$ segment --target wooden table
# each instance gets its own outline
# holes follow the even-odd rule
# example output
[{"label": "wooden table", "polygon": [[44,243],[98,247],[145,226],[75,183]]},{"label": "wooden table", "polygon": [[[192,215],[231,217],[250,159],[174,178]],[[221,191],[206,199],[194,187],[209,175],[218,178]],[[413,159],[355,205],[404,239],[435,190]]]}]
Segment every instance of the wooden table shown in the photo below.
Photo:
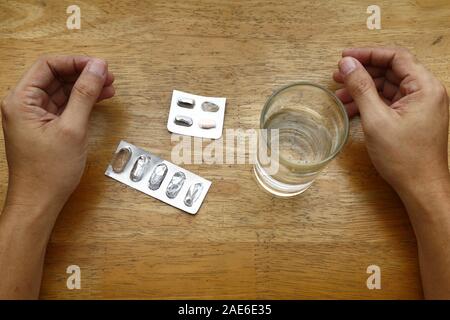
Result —
[{"label": "wooden table", "polygon": [[[336,85],[331,78],[342,49],[347,47],[392,45],[408,47],[449,87],[450,83],[450,4],[447,0],[395,1],[376,1],[381,8],[382,30],[367,30],[367,5],[357,1],[245,1],[193,0],[171,1],[81,1],[81,30],[66,30],[66,1],[6,1],[0,1],[0,94],[5,94],[18,80],[26,68],[42,53],[80,53],[106,58],[116,76],[117,97],[99,105],[91,117],[90,150],[86,172],[79,187],[66,205],[57,222],[47,252],[41,299],[97,298],[274,298],[278,299],[343,298],[421,298],[422,294],[414,234],[399,198],[374,169],[366,152],[359,119],[351,120],[350,140],[344,150],[304,195],[284,201],[268,195],[258,188],[253,178],[252,165],[185,165],[187,169],[213,181],[212,187],[198,215],[191,216],[105,177],[104,172],[119,141],[123,139],[169,159],[173,145],[166,124],[171,91],[175,89],[206,95],[228,97],[225,128],[256,128],[261,107],[269,95],[278,87],[299,80],[312,80],[334,89]],[[371,263],[381,267],[382,290],[368,290],[366,269]],[[82,290],[67,290],[68,265],[80,265]],[[0,172],[0,191],[3,196],[7,186],[7,170],[2,142]]]}]

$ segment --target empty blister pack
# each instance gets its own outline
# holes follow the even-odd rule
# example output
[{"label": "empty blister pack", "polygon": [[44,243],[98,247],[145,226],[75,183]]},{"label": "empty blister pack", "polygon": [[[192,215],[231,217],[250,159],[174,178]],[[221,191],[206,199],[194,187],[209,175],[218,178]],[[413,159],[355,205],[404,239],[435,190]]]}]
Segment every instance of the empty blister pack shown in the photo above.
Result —
[{"label": "empty blister pack", "polygon": [[144,193],[160,200],[170,205],[192,214],[196,214],[200,207],[210,187],[211,182],[191,172],[162,159],[125,141],[121,141],[118,146],[113,158],[106,171],[105,175],[134,188]]},{"label": "empty blister pack", "polygon": [[172,96],[167,126],[168,131],[179,134],[212,139],[219,139],[222,135],[226,102],[226,98],[208,97],[200,96],[176,90],[174,90]]}]

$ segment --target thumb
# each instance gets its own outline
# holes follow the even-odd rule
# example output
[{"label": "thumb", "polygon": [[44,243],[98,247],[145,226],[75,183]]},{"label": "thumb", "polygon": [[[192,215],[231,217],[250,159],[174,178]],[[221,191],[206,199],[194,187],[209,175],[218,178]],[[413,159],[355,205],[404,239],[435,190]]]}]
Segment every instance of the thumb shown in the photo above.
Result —
[{"label": "thumb", "polygon": [[370,114],[373,114],[383,112],[387,107],[380,97],[374,82],[371,76],[358,60],[352,57],[343,57],[339,63],[339,71],[344,81],[345,86],[356,103],[358,107],[361,117],[363,118]]},{"label": "thumb", "polygon": [[105,83],[107,72],[107,64],[103,60],[94,58],[89,61],[78,78],[73,87],[66,107],[61,117],[65,121],[71,125],[79,126],[83,128],[87,127],[87,125],[92,108],[100,95]]}]

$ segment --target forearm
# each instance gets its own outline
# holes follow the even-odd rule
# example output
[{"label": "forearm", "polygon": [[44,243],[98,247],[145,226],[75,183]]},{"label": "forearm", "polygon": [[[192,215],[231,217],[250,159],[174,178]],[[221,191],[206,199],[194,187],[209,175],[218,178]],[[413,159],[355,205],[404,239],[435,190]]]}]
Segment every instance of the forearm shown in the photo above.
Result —
[{"label": "forearm", "polygon": [[425,186],[418,185],[407,190],[399,193],[404,203],[409,215],[417,238],[419,259],[421,273],[424,292],[425,297],[429,299],[450,299],[450,177],[432,181]]},{"label": "forearm", "polygon": [[0,287],[0,299],[37,299],[39,295],[39,291],[41,282],[43,265],[47,244],[57,215],[60,209],[60,207],[50,203],[45,203],[45,201],[37,202],[32,206],[25,204],[13,203],[7,198],[2,214],[0,216],[0,272],[1,276]]}]

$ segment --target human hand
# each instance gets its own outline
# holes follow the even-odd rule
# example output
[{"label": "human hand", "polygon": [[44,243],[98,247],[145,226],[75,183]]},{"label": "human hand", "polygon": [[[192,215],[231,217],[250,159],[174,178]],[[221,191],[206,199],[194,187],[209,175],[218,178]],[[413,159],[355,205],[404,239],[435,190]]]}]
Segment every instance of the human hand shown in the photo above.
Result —
[{"label": "human hand", "polygon": [[420,192],[421,188],[425,190],[430,187],[430,183],[440,181],[449,182],[448,158],[448,142],[449,102],[445,87],[407,50],[390,48],[358,48],[344,50],[339,65],[339,70],[334,73],[333,78],[338,82],[344,84],[344,88],[337,90],[336,94],[345,105],[350,116],[360,114],[367,150],[375,167],[386,181],[401,195],[406,192]]},{"label": "human hand", "polygon": [[113,85],[114,77],[103,60],[82,56],[51,56],[41,58],[35,63],[3,101],[1,105],[3,127],[7,160],[9,169],[9,180],[8,193],[5,205],[35,206],[40,205],[49,205],[60,209],[53,210],[56,215],[79,183],[85,166],[87,150],[87,137],[88,121],[93,105],[100,100],[111,98],[115,93]]}]

